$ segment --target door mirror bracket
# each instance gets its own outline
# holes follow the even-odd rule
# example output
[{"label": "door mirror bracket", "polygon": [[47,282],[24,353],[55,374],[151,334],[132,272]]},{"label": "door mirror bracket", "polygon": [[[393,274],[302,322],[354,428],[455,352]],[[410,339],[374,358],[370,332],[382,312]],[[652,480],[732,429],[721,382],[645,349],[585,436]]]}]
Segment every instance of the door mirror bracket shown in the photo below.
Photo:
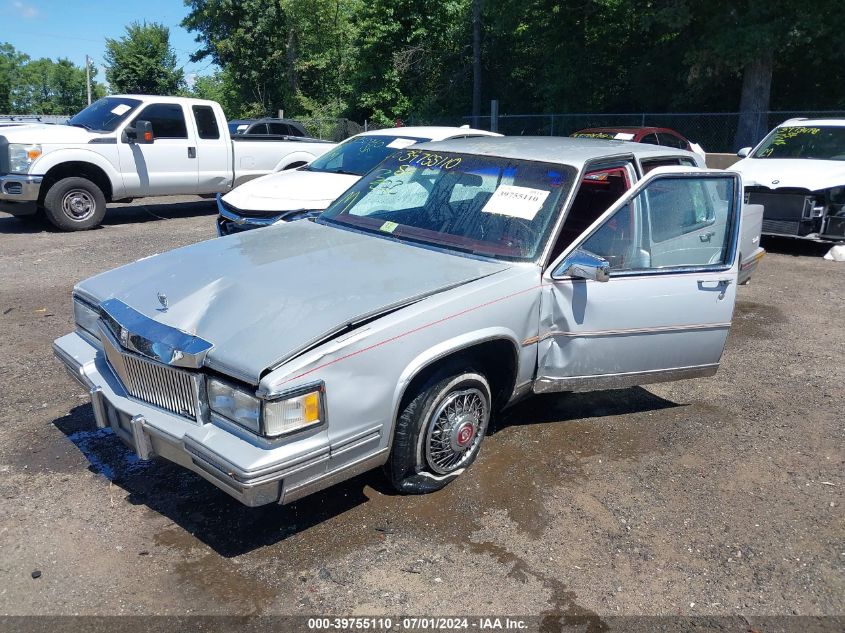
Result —
[{"label": "door mirror bracket", "polygon": [[588,279],[599,282],[605,282],[609,281],[610,275],[610,267],[608,261],[588,251],[577,249],[565,258],[552,274],[552,279],[559,279],[566,276],[583,279]]}]

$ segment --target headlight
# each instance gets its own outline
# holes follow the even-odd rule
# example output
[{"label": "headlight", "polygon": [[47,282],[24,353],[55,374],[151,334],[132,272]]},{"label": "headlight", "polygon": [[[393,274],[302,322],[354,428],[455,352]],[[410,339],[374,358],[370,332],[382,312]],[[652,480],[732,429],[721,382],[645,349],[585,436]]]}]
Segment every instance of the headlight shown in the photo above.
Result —
[{"label": "headlight", "polygon": [[10,170],[13,173],[25,174],[36,159],[42,155],[42,149],[41,145],[35,144],[9,144]]},{"label": "headlight", "polygon": [[321,390],[317,389],[288,398],[274,401],[264,401],[236,385],[210,377],[207,382],[208,403],[211,411],[256,433],[268,437],[275,438],[305,428],[319,425],[322,420]]},{"label": "headlight", "polygon": [[270,437],[277,437],[307,427],[319,425],[322,421],[321,390],[315,390],[297,396],[281,400],[265,402],[264,409],[264,434]]},{"label": "headlight", "polygon": [[74,296],[73,300],[74,318],[76,326],[95,337],[99,337],[98,323],[100,316],[98,309],[85,301],[78,297]]},{"label": "headlight", "polygon": [[260,433],[261,402],[257,397],[234,385],[210,377],[207,382],[207,389],[209,408],[214,412],[256,433]]}]

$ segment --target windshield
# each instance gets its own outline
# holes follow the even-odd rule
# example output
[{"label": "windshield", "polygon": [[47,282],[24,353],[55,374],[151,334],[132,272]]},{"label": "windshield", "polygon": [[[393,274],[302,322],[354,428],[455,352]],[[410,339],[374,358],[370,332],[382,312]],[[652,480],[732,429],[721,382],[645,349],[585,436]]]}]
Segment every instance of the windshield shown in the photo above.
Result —
[{"label": "windshield", "polygon": [[402,241],[423,243],[461,252],[510,260],[534,260],[545,242],[547,231],[572,184],[576,172],[572,167],[504,158],[404,149],[389,156],[330,206],[322,215],[320,221],[344,225],[375,234],[388,235]]},{"label": "windshield", "polygon": [[763,142],[755,153],[753,158],[811,159],[832,160],[845,160],[845,126],[789,126],[776,128]]},{"label": "windshield", "polygon": [[95,102],[70,119],[67,124],[73,126],[78,126],[92,131],[111,132],[117,128],[142,101],[136,99],[117,97],[106,97]]},{"label": "windshield", "polygon": [[431,140],[427,138],[413,138],[396,135],[380,136],[358,136],[350,138],[311,162],[307,169],[311,171],[339,173],[362,176],[368,172],[390,153],[417,143],[425,142]]}]

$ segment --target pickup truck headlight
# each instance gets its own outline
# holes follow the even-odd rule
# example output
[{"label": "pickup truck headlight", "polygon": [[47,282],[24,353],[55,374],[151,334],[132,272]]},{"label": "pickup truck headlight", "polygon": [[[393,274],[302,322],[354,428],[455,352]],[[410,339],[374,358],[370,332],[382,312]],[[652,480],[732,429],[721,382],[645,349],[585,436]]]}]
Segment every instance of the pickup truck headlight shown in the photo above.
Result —
[{"label": "pickup truck headlight", "polygon": [[9,145],[10,170],[12,173],[23,174],[28,172],[30,167],[35,160],[42,155],[42,149],[41,145],[35,144],[16,144],[14,143]]},{"label": "pickup truck headlight", "polygon": [[322,420],[321,390],[317,389],[288,398],[272,401],[264,401],[236,385],[210,377],[207,382],[208,401],[211,411],[256,433],[267,437],[274,438],[308,427],[319,425]]},{"label": "pickup truck headlight", "polygon": [[99,310],[94,306],[90,304],[78,297],[74,295],[73,300],[74,318],[76,326],[98,339],[99,337],[98,323],[100,316]]}]

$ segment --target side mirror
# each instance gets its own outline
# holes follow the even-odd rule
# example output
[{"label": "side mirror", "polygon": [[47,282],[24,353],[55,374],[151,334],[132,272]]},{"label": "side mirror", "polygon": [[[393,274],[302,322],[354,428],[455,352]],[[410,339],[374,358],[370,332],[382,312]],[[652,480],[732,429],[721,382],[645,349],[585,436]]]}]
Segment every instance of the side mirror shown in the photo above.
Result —
[{"label": "side mirror", "polygon": [[737,152],[737,156],[741,158],[743,158],[747,157],[750,153],[752,149],[751,147],[744,147]]},{"label": "side mirror", "polygon": [[144,120],[136,120],[133,127],[127,127],[125,130],[126,140],[131,143],[142,144],[152,144],[154,141],[154,136],[151,122]]},{"label": "side mirror", "polygon": [[576,249],[562,261],[560,265],[552,272],[552,277],[556,279],[566,276],[570,276],[576,278],[588,279],[600,282],[605,282],[609,281],[610,275],[610,267],[608,261],[594,254],[584,250]]}]

